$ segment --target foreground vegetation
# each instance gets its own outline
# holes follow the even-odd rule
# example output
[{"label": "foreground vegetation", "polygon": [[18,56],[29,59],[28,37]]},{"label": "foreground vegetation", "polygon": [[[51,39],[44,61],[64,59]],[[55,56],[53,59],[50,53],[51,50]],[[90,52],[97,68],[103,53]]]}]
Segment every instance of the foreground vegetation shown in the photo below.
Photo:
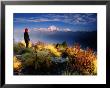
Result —
[{"label": "foreground vegetation", "polygon": [[29,46],[29,48],[25,48],[25,44],[22,40],[22,42],[14,43],[14,74],[21,75],[96,75],[97,73],[97,54],[93,50],[89,48],[85,49],[82,49],[80,45],[78,44],[77,43],[70,47],[71,46],[68,46],[66,42],[64,42],[61,44],[46,44],[40,41],[34,44],[30,43]]}]

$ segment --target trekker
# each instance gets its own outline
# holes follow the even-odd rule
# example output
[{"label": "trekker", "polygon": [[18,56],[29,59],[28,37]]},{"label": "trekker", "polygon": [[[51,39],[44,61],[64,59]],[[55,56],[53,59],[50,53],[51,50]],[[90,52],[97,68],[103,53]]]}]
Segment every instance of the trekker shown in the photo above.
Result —
[{"label": "trekker", "polygon": [[26,48],[28,48],[30,39],[29,37],[28,30],[26,27],[24,34],[24,40],[26,44]]}]

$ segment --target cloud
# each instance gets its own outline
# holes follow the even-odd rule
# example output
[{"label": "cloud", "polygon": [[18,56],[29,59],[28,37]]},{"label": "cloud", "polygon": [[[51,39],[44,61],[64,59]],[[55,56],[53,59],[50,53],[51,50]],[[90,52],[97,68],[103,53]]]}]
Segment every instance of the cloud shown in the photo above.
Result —
[{"label": "cloud", "polygon": [[67,23],[72,24],[86,24],[96,22],[97,18],[96,20],[97,17],[96,14],[92,13],[60,13],[60,14],[58,13],[54,14],[56,13],[51,13],[47,14],[47,13],[42,14],[44,13],[40,14],[40,16],[37,16],[38,13],[36,13],[36,17],[32,17],[24,18],[22,17],[18,18],[14,18],[14,22],[46,22],[53,21],[54,22],[55,21]]},{"label": "cloud", "polygon": [[59,19],[55,18],[56,19],[51,19],[41,18],[37,19],[29,18],[30,19],[24,18],[16,18],[15,17],[14,22],[42,22],[55,21],[61,21]]},{"label": "cloud", "polygon": [[45,32],[50,32],[59,31],[61,30],[57,27],[53,25],[51,26],[50,26],[47,28],[33,28],[34,31],[38,31]]},{"label": "cloud", "polygon": [[25,22],[27,20],[24,18],[14,18],[14,22]]},{"label": "cloud", "polygon": [[33,28],[33,32],[34,31],[47,32],[55,32],[60,31],[67,32],[72,30],[68,28],[63,29],[59,28],[54,25],[52,25],[47,28]]},{"label": "cloud", "polygon": [[97,16],[93,14],[88,14],[90,13],[86,14],[76,14],[72,17],[73,19],[72,18],[72,23],[77,24],[85,24],[92,23],[96,22],[97,18]]},{"label": "cloud", "polygon": [[72,30],[68,28],[67,28],[63,30],[66,32],[68,32]]}]

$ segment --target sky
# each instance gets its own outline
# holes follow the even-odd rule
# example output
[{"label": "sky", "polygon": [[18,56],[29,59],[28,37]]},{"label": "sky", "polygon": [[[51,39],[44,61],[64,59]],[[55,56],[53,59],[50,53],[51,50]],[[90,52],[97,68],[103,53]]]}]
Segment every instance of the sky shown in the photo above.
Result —
[{"label": "sky", "polygon": [[[23,39],[23,33],[25,28],[28,28],[29,30],[30,35],[33,36],[37,34],[37,35],[42,37],[43,39],[43,35],[40,35],[39,32],[43,32],[43,34],[49,33],[53,34],[52,33],[57,31],[60,32],[69,32],[67,31],[71,32],[84,31],[88,32],[89,31],[97,31],[97,14],[95,13],[15,13],[13,14],[14,34],[14,39],[18,41]],[[32,37],[35,38],[37,37]]]}]

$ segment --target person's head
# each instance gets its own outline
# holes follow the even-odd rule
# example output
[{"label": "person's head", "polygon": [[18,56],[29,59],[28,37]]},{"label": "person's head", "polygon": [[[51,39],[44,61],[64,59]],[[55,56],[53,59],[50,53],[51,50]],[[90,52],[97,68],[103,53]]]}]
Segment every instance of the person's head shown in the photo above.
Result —
[{"label": "person's head", "polygon": [[25,28],[25,32],[28,32],[28,30],[29,29]]}]

